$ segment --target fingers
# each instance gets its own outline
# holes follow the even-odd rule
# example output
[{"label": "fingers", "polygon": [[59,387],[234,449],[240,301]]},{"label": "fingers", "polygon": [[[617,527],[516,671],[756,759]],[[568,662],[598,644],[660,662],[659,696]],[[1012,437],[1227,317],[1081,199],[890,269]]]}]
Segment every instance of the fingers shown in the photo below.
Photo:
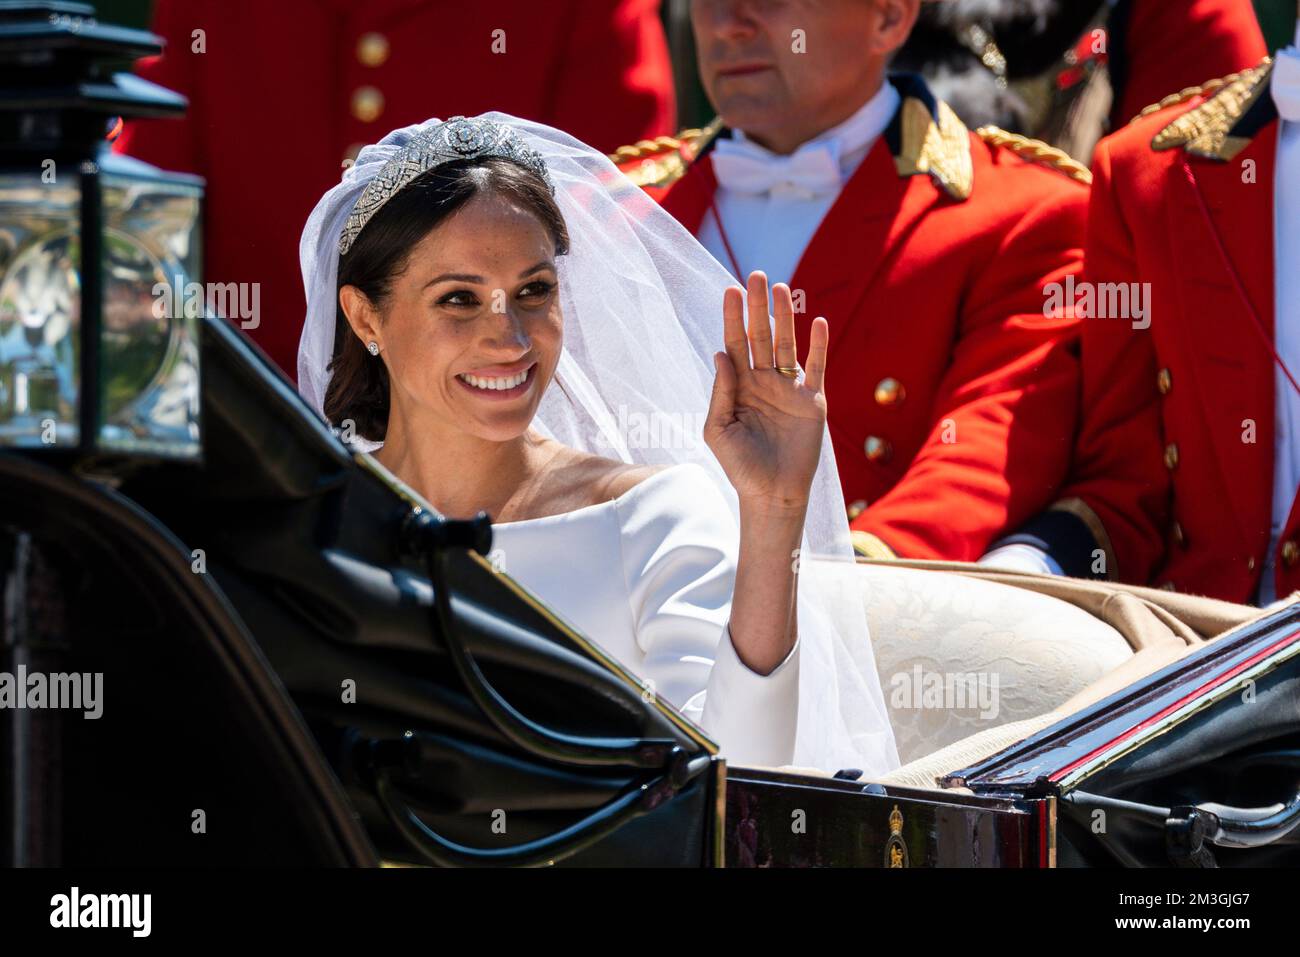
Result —
[{"label": "fingers", "polygon": [[737,377],[732,361],[725,353],[714,353],[715,378],[705,425],[705,435],[718,431],[731,424],[734,418],[734,406]]},{"label": "fingers", "polygon": [[744,291],[737,287],[731,287],[725,290],[723,306],[724,342],[726,352],[736,373],[750,368],[749,347],[744,324]]},{"label": "fingers", "polygon": [[805,387],[815,392],[823,391],[829,335],[828,321],[822,317],[816,317],[811,326],[809,347],[805,371]]},{"label": "fingers", "polygon": [[[792,292],[786,283],[777,283],[772,288],[773,311],[775,315],[775,341],[773,334],[773,318],[769,315],[767,278],[763,272],[756,271],[750,274],[745,291],[733,286],[725,291],[723,309],[726,354],[736,381],[752,368],[756,370],[778,367],[790,368],[798,364]],[[822,391],[828,340],[828,325],[824,318],[818,317],[812,324],[804,386],[814,391]],[[748,309],[748,329],[744,314],[746,305]]]},{"label": "fingers", "polygon": [[789,286],[783,282],[772,286],[775,324],[775,366],[790,368],[797,365],[796,336],[792,298]]},{"label": "fingers", "polygon": [[754,369],[769,369],[773,367],[773,352],[771,324],[768,308],[768,287],[766,275],[760,271],[750,273],[747,285],[748,313],[748,335]]}]

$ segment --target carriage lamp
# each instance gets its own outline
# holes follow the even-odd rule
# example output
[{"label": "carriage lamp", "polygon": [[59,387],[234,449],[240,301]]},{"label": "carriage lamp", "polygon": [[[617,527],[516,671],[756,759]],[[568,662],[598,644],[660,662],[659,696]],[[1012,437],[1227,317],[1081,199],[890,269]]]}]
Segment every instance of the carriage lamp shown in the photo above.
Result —
[{"label": "carriage lamp", "polygon": [[99,24],[89,4],[0,1],[0,448],[65,451],[88,455],[195,458],[200,454],[199,325],[204,307],[202,296],[185,294],[200,284],[202,180],[163,171],[110,151],[106,135],[116,117],[160,117],[183,112],[185,98],[114,68],[162,49],[159,39],[146,32]]}]

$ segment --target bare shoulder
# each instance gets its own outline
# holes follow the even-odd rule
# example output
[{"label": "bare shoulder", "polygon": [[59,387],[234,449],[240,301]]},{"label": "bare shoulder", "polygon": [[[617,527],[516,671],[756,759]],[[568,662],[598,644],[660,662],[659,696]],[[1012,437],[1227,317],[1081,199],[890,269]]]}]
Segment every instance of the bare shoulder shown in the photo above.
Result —
[{"label": "bare shoulder", "polygon": [[538,504],[544,513],[565,512],[614,500],[627,493],[649,477],[663,470],[665,466],[630,464],[571,449],[566,449],[549,464],[544,489],[539,496],[545,501]]},{"label": "bare shoulder", "polygon": [[664,470],[667,466],[644,465],[630,464],[591,455],[583,467],[590,471],[592,480],[591,487],[594,493],[594,501],[603,502],[619,498],[653,475]]}]

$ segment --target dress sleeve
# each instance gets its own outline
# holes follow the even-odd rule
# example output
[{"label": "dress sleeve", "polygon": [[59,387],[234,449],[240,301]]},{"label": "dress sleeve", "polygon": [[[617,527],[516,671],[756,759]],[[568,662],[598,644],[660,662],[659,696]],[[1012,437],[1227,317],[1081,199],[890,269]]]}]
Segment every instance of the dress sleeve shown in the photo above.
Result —
[{"label": "dress sleeve", "polygon": [[623,567],[637,643],[645,657],[640,672],[651,688],[714,738],[730,762],[778,767],[792,762],[798,709],[799,645],[770,675],[760,675],[743,664],[731,642],[728,623],[736,570],[738,533],[729,504],[703,468],[687,464],[653,477],[618,502]]}]

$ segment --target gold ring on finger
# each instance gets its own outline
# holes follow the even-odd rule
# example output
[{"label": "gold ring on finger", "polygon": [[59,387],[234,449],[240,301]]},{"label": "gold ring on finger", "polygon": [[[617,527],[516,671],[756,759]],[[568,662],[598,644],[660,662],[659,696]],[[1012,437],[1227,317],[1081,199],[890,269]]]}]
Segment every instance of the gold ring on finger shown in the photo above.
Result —
[{"label": "gold ring on finger", "polygon": [[788,378],[796,379],[800,376],[801,372],[800,368],[797,366],[785,367],[779,366],[775,367],[777,372]]}]

